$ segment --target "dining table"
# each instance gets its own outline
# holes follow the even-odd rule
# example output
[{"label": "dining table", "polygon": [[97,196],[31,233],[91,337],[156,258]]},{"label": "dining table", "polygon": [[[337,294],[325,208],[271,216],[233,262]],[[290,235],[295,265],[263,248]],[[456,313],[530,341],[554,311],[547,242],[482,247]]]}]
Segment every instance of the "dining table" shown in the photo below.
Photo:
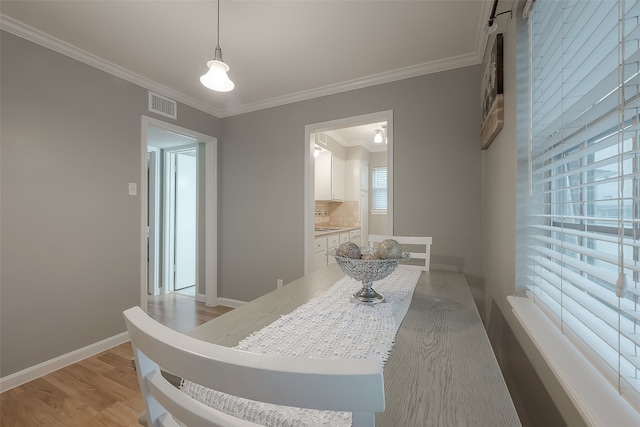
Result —
[{"label": "dining table", "polygon": [[[521,425],[514,405],[464,275],[458,272],[432,270],[421,272],[407,312],[399,327],[392,347],[383,369],[385,400],[385,410],[375,415],[375,424],[379,427],[515,427]],[[332,264],[321,268],[279,288],[238,307],[187,332],[189,336],[220,345],[234,347],[241,341],[327,291],[346,274],[337,265]]]}]

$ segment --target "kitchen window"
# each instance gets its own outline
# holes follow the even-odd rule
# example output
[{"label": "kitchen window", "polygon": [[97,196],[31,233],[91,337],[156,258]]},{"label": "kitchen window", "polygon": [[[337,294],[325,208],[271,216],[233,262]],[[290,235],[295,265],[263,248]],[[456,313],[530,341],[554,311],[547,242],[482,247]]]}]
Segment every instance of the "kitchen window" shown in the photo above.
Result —
[{"label": "kitchen window", "polygon": [[638,140],[640,128],[640,1],[561,1],[537,0],[533,4],[529,21],[531,134],[529,144],[529,183],[530,198],[527,209],[527,244],[521,247],[518,277],[525,283],[527,294],[569,340],[610,383],[617,392],[640,411],[640,145]]},{"label": "kitchen window", "polygon": [[386,213],[387,209],[387,167],[372,167],[372,212]]}]

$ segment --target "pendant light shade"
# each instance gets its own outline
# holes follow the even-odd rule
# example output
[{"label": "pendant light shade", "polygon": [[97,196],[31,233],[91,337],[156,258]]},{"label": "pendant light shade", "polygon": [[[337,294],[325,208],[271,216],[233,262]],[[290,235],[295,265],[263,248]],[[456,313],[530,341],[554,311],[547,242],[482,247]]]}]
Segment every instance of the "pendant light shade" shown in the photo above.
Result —
[{"label": "pendant light shade", "polygon": [[381,130],[375,130],[374,141],[374,143],[382,143],[383,141],[383,135]]},{"label": "pendant light shade", "polygon": [[229,66],[220,60],[215,59],[207,62],[207,66],[210,68],[208,72],[200,77],[200,80],[203,85],[209,89],[221,92],[227,92],[232,90],[235,85],[228,77],[227,72],[229,70]]},{"label": "pendant light shade", "polygon": [[200,77],[201,83],[206,87],[214,91],[225,92],[231,91],[235,85],[229,78],[227,74],[229,70],[229,66],[223,62],[221,48],[219,44],[220,21],[219,4],[219,0],[218,1],[218,24],[217,31],[218,41],[216,46],[214,59],[207,62],[207,66],[209,67],[209,71]]}]

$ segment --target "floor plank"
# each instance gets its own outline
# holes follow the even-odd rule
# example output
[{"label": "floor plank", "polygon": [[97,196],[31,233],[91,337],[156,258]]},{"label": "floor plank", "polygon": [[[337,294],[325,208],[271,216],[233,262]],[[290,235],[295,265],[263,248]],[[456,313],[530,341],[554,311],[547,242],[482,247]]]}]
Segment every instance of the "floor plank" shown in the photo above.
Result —
[{"label": "floor plank", "polygon": [[[144,409],[135,372],[131,366],[132,350],[128,342],[0,394],[0,426],[23,427],[45,426],[50,427],[101,426],[139,426],[137,418]],[[163,296],[149,296],[148,313],[153,318],[173,329],[184,332],[233,309],[225,306],[209,307],[189,296],[178,294],[170,294]]]},{"label": "floor plank", "polygon": [[207,307],[202,303],[196,301],[193,297],[172,293],[172,294],[156,296],[149,296],[147,308],[148,314],[159,322],[171,328],[180,332],[185,332],[211,319],[219,316],[233,309],[225,306]]}]

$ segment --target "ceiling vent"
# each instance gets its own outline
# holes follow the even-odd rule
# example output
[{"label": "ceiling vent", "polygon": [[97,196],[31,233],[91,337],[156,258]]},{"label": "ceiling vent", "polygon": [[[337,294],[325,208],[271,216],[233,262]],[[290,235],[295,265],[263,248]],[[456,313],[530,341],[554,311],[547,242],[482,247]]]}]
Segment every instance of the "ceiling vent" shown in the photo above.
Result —
[{"label": "ceiling vent", "polygon": [[154,112],[161,115],[175,119],[177,119],[177,103],[173,100],[150,91],[149,92],[149,111]]},{"label": "ceiling vent", "polygon": [[316,143],[320,145],[325,146],[327,145],[327,137],[326,133],[322,132],[317,132],[316,135]]}]

